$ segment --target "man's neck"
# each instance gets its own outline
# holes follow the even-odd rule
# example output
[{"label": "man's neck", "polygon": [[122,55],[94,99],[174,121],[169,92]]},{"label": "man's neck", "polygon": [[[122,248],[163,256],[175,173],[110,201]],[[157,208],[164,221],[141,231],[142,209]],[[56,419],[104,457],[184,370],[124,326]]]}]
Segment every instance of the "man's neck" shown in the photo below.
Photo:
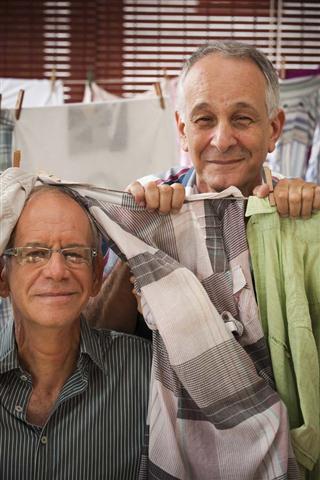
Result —
[{"label": "man's neck", "polygon": [[77,323],[69,327],[57,329],[48,328],[28,325],[28,329],[21,325],[17,324],[15,330],[18,349],[18,353],[21,363],[32,376],[34,389],[40,385],[46,392],[53,388],[61,388],[64,383],[74,370],[76,365],[79,353],[80,333],[80,325],[78,321]]},{"label": "man's neck", "polygon": [[75,369],[79,353],[80,337],[80,324],[78,320],[75,324],[65,328],[56,329],[41,327],[34,325],[29,326],[21,325],[18,321],[15,325],[16,340],[18,347],[18,352],[20,360],[25,369],[32,375],[32,392],[28,403],[26,415],[28,421],[32,424],[40,426],[44,426],[53,411],[58,397],[65,383]]}]

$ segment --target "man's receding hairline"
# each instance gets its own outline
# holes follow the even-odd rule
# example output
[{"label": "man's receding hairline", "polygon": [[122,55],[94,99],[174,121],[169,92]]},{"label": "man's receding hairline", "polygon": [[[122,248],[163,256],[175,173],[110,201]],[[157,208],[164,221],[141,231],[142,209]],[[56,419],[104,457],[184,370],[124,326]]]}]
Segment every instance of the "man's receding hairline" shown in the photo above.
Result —
[{"label": "man's receding hairline", "polygon": [[75,197],[71,190],[68,190],[61,186],[57,185],[44,184],[42,185],[38,185],[33,188],[26,200],[22,211],[18,219],[14,229],[10,237],[9,246],[13,245],[15,236],[16,229],[22,213],[32,199],[38,196],[44,195],[45,193],[50,194],[54,196],[62,196],[74,202],[80,209],[86,217],[91,231],[93,245],[99,252],[101,245],[100,235],[96,226],[93,220],[90,216],[90,213],[86,209]]},{"label": "man's receding hairline", "polygon": [[215,55],[227,59],[237,59],[240,61],[244,61],[248,60],[260,70],[265,79],[266,85],[265,94],[268,117],[271,119],[276,115],[280,107],[279,100],[279,83],[276,71],[269,59],[262,51],[252,45],[237,41],[231,40],[225,41],[217,40],[202,44],[194,51],[190,57],[186,59],[180,72],[177,88],[176,108],[182,118],[185,116],[185,107],[184,84],[190,72],[196,64],[204,58]]}]

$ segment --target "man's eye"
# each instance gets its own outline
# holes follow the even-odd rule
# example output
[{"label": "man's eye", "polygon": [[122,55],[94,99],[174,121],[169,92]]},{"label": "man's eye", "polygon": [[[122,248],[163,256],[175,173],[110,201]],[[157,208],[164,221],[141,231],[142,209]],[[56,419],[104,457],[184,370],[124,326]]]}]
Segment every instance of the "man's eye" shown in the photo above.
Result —
[{"label": "man's eye", "polygon": [[28,250],[25,255],[26,260],[31,263],[35,262],[40,261],[46,258],[48,254],[46,250],[36,249],[32,250]]},{"label": "man's eye", "polygon": [[239,117],[235,117],[234,122],[239,125],[242,126],[248,126],[253,122],[252,118],[245,116],[237,116]]},{"label": "man's eye", "polygon": [[66,260],[74,263],[78,263],[82,262],[86,260],[84,251],[78,250],[73,250],[71,251],[65,250],[64,249],[63,254]]},{"label": "man's eye", "polygon": [[205,126],[211,124],[213,119],[211,118],[213,117],[205,116],[200,116],[202,117],[198,117],[195,121],[196,124],[200,126]]}]

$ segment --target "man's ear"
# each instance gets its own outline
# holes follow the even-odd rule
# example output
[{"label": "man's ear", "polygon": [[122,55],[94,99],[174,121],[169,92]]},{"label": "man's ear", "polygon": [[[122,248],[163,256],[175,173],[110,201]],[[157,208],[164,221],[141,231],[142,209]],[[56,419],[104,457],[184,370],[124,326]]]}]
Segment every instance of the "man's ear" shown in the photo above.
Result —
[{"label": "man's ear", "polygon": [[98,255],[94,261],[95,261],[93,276],[93,282],[91,296],[94,297],[98,294],[101,288],[103,280],[104,263],[103,258],[101,254],[98,254]]},{"label": "man's ear", "polygon": [[280,136],[282,132],[285,121],[285,114],[283,110],[279,109],[277,113],[274,117],[270,122],[271,130],[271,135],[269,140],[268,151],[270,154],[275,148],[276,143]]},{"label": "man's ear", "polygon": [[8,297],[10,293],[9,282],[8,284],[7,266],[4,261],[2,257],[0,257],[0,296],[4,298]]},{"label": "man's ear", "polygon": [[185,132],[185,124],[181,116],[177,110],[175,113],[176,122],[178,130],[180,141],[181,147],[186,153],[188,150],[188,144]]}]

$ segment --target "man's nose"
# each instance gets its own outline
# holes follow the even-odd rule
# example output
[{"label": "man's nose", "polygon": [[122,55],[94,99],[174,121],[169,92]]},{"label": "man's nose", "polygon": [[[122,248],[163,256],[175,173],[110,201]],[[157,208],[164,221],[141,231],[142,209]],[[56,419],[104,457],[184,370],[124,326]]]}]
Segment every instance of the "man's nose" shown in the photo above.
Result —
[{"label": "man's nose", "polygon": [[60,280],[66,277],[67,276],[69,271],[66,265],[65,259],[63,255],[61,253],[57,252],[52,252],[51,256],[48,261],[45,265],[43,271],[43,272],[46,276],[54,279],[55,280]]},{"label": "man's nose", "polygon": [[219,122],[214,128],[212,133],[212,137],[209,143],[216,148],[219,152],[223,153],[227,151],[231,147],[235,146],[237,143],[237,141],[233,127],[227,122]]}]

